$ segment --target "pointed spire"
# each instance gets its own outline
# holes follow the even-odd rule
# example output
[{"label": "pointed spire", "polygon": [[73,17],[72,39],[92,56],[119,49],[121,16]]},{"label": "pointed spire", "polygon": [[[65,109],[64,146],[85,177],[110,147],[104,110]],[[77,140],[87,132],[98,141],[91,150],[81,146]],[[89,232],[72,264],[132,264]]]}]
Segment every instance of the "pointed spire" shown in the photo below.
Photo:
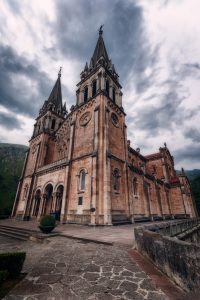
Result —
[{"label": "pointed spire", "polygon": [[58,77],[56,82],[51,92],[47,102],[47,106],[49,104],[53,104],[55,110],[61,112],[62,110],[62,99],[61,82],[60,80],[61,76],[61,72],[62,68],[60,66],[60,69],[58,73]]},{"label": "pointed spire", "polygon": [[103,37],[103,31],[102,29],[103,25],[101,25],[99,29],[99,36],[94,52],[91,60],[92,60],[94,65],[96,65],[96,64],[101,57],[104,57],[105,61],[108,62],[109,62],[109,58],[107,52],[104,42]]},{"label": "pointed spire", "polygon": [[84,72],[87,72],[88,70],[88,64],[87,61],[84,69]]}]

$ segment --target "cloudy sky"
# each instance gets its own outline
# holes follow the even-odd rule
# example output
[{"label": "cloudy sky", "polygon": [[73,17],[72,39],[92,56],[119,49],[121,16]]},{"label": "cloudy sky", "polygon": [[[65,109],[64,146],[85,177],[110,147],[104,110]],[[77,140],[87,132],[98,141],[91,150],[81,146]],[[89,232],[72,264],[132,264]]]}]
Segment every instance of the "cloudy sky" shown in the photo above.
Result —
[{"label": "cloudy sky", "polygon": [[134,148],[140,147],[142,155],[156,152],[165,141],[175,158],[177,168],[183,167],[187,169],[200,168],[200,20],[199,16],[200,6],[200,0],[194,0],[92,0],[0,0],[0,142],[27,144],[33,129],[34,119],[43,103],[48,97],[56,79],[59,67],[63,66],[62,81],[63,98],[68,108],[75,103],[76,84],[79,80],[79,75],[85,64],[90,58],[93,52],[98,35],[97,30],[104,23],[104,40],[110,57],[114,63],[120,77],[120,82],[123,87],[123,105],[127,114],[128,136]]}]

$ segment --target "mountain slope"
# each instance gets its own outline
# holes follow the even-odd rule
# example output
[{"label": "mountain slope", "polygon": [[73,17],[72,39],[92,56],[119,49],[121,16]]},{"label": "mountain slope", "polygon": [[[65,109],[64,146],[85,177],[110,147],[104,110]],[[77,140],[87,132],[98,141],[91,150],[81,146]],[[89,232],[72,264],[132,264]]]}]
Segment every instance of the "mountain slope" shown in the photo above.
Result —
[{"label": "mountain slope", "polygon": [[194,198],[196,203],[198,213],[200,216],[200,176],[196,178],[191,181],[191,186]]},{"label": "mountain slope", "polygon": [[28,147],[22,145],[12,144],[8,144],[0,143],[0,215],[9,214],[11,213],[12,208],[18,183],[22,170],[26,151]]}]

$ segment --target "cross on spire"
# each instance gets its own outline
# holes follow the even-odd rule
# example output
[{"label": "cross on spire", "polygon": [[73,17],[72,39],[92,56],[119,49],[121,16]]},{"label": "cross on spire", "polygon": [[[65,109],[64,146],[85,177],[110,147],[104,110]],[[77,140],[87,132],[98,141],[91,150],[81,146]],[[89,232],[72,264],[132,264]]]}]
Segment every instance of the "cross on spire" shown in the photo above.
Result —
[{"label": "cross on spire", "polygon": [[60,69],[58,73],[58,77],[62,77],[61,76],[62,67],[60,67]]}]

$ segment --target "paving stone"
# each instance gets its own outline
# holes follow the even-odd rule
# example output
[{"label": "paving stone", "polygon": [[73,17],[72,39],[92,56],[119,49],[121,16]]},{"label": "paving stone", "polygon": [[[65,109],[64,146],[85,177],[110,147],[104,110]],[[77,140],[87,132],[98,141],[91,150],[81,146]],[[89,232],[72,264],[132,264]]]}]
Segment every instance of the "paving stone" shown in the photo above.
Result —
[{"label": "paving stone", "polygon": [[44,274],[46,275],[41,275],[36,282],[36,283],[49,284],[55,283],[57,282],[61,279],[61,275],[57,275],[47,274],[49,275]]},{"label": "paving stone", "polygon": [[136,283],[131,282],[127,281],[123,281],[121,285],[120,284],[120,289],[125,290],[123,291],[134,292],[137,290],[138,286]]},{"label": "paving stone", "polygon": [[[28,270],[28,274],[26,278],[13,289],[7,297],[6,300],[75,300],[110,300],[147,299],[148,294],[148,299],[161,300],[167,299],[164,294],[159,291],[154,287],[146,274],[131,260],[125,248],[116,246],[99,245],[92,243],[85,244],[65,238],[59,237],[55,237],[42,244],[27,242],[10,247],[11,250],[15,249],[22,250],[27,252],[27,257],[24,266],[24,270]],[[0,245],[0,252],[2,249],[2,245]],[[5,250],[6,244],[3,245]]]},{"label": "paving stone", "polygon": [[145,290],[152,291],[156,291],[155,285],[154,287],[149,279],[144,279],[140,285],[140,288]]}]

